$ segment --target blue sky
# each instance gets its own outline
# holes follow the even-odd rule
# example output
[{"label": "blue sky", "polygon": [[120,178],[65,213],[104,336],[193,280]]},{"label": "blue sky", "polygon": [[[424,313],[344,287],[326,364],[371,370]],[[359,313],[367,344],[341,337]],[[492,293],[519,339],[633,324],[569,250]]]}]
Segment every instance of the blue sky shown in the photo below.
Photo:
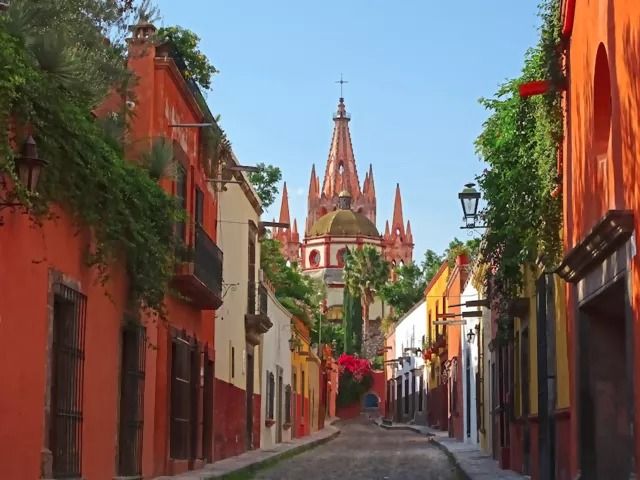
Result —
[{"label": "blue sky", "polygon": [[[473,144],[487,114],[477,102],[479,97],[492,95],[500,82],[519,73],[525,51],[537,41],[537,0],[462,0],[445,2],[430,0],[270,0],[158,0],[163,25],[180,25],[195,31],[202,39],[201,48],[219,70],[207,99],[213,111],[221,114],[222,123],[242,164],[269,163],[280,166],[289,188],[291,212],[303,226],[311,166],[314,162],[319,174],[324,172],[333,124],[331,116],[338,102],[340,72],[349,82],[345,87],[345,102],[352,116],[351,132],[361,183],[369,163],[373,164],[378,204],[378,229],[384,229],[384,220],[391,217],[395,184],[399,181],[403,196],[405,221],[410,218],[416,244],[414,257],[420,260],[427,247],[441,252],[455,235],[464,240],[468,234],[459,229],[461,212],[456,193],[483,168],[475,154]],[[278,217],[279,198],[264,218]]]}]

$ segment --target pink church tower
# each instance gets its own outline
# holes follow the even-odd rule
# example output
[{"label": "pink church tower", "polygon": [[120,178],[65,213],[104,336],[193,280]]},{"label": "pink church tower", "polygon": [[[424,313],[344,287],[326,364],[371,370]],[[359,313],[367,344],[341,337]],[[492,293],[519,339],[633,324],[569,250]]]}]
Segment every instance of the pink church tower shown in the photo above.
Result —
[{"label": "pink church tower", "polygon": [[289,224],[290,228],[277,228],[274,230],[273,237],[280,242],[283,254],[286,259],[292,262],[300,263],[300,239],[296,220],[294,219],[292,227],[291,225],[287,186],[285,181],[283,188],[279,222]]},{"label": "pink church tower", "polygon": [[312,225],[325,214],[338,209],[339,193],[346,191],[351,195],[353,211],[364,214],[374,225],[376,221],[376,198],[372,167],[370,166],[361,189],[360,185],[349,127],[350,115],[346,110],[344,98],[340,97],[337,110],[333,115],[334,127],[322,188],[320,188],[320,181],[313,164],[309,186],[308,211],[304,234],[308,234]]},{"label": "pink church tower", "polygon": [[390,229],[388,220],[386,223],[384,237],[383,235],[385,259],[394,265],[407,264],[412,262],[414,245],[410,222],[408,221],[405,228],[403,217],[402,200],[399,184],[396,184],[392,224]]}]

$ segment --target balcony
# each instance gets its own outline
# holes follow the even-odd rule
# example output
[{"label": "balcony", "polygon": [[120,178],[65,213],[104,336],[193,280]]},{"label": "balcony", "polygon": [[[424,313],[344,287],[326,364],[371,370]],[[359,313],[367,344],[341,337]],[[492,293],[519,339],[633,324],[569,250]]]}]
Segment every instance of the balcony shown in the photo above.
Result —
[{"label": "balcony", "polygon": [[259,344],[261,335],[267,332],[273,325],[268,316],[267,307],[267,292],[265,287],[261,283],[256,286],[256,282],[249,282],[248,289],[247,313],[245,315],[245,334],[247,342],[253,345]]},{"label": "balcony", "polygon": [[194,245],[177,265],[176,272],[172,283],[175,288],[195,306],[203,310],[214,310],[222,306],[222,281],[223,253],[208,235],[201,226],[195,225],[195,240]]}]

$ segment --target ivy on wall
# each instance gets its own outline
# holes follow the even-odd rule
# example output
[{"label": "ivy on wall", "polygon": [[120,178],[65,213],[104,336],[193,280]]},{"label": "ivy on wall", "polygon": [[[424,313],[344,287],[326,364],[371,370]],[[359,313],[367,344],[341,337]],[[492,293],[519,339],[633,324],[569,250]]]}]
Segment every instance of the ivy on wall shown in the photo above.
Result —
[{"label": "ivy on wall", "polygon": [[[108,281],[111,265],[119,259],[125,259],[130,285],[131,307],[144,306],[162,314],[164,297],[174,270],[174,253],[177,245],[174,233],[174,223],[185,217],[177,205],[141,167],[125,160],[121,146],[112,140],[93,118],[91,113],[96,99],[75,87],[86,77],[86,69],[96,65],[84,58],[73,42],[65,41],[65,31],[54,32],[58,41],[55,51],[42,52],[34,48],[45,43],[10,32],[8,23],[15,20],[20,8],[37,9],[51,2],[32,4],[18,0],[9,9],[14,18],[0,16],[0,99],[0,132],[10,132],[12,125],[18,133],[25,126],[32,130],[40,151],[40,156],[49,162],[40,182],[41,189],[38,195],[31,195],[19,187],[11,193],[29,207],[34,219],[39,222],[50,216],[52,203],[60,205],[74,218],[79,227],[89,227],[94,240],[87,254],[87,263],[97,270],[100,282]],[[14,154],[10,139],[5,134],[0,137],[0,173],[14,179]],[[124,71],[112,72],[106,67],[96,73],[114,80],[124,78]],[[99,35],[101,30],[96,26],[94,34]],[[126,63],[120,59],[123,71]],[[28,29],[31,34],[40,30]],[[24,22],[33,17],[24,16]]]},{"label": "ivy on wall", "polygon": [[[480,252],[483,262],[487,264],[485,286],[489,286],[490,298],[499,315],[499,341],[509,340],[509,325],[508,306],[510,301],[518,297],[522,287],[524,268],[539,259],[548,267],[556,265],[561,253],[561,203],[557,163],[563,132],[561,93],[563,82],[560,53],[560,29],[559,0],[543,0],[540,6],[541,27],[539,43],[527,52],[521,76],[504,83],[493,98],[480,100],[482,104],[491,112],[476,143],[477,152],[488,167],[477,179],[488,204],[481,214],[488,228]],[[545,95],[523,98],[519,96],[518,85],[533,80],[550,80],[551,87]]]}]

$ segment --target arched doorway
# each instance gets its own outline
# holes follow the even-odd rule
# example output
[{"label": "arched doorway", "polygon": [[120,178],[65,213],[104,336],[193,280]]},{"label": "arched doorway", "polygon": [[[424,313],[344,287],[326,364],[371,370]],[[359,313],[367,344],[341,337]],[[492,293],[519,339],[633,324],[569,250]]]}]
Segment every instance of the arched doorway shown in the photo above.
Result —
[{"label": "arched doorway", "polygon": [[365,395],[363,399],[363,407],[366,409],[374,409],[379,407],[379,400],[377,395],[373,393],[370,392]]}]

